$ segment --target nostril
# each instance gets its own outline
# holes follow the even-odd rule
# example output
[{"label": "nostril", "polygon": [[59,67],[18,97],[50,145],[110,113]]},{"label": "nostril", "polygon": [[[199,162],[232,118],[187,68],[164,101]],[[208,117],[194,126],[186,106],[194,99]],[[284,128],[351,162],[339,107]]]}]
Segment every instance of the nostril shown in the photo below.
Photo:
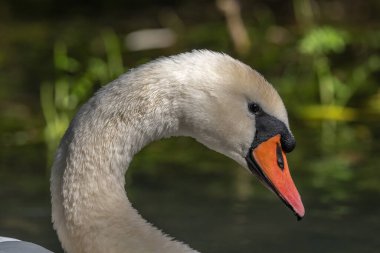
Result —
[{"label": "nostril", "polygon": [[276,152],[277,158],[277,162],[278,166],[282,169],[280,170],[284,170],[284,162],[283,158],[282,151],[281,147],[279,143],[277,143]]}]

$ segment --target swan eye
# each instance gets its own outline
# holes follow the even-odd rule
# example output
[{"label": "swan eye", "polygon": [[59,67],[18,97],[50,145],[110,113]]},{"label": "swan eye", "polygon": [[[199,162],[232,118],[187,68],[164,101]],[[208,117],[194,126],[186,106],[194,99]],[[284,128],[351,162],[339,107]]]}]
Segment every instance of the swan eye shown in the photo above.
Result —
[{"label": "swan eye", "polygon": [[261,108],[258,104],[251,102],[253,103],[249,103],[248,106],[249,111],[254,114],[259,114],[257,113],[261,112]]}]

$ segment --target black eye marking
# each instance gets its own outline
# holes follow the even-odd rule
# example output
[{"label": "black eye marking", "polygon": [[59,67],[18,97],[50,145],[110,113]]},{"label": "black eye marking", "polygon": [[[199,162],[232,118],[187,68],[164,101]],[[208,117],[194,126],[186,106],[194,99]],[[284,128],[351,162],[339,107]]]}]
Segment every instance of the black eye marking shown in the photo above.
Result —
[{"label": "black eye marking", "polygon": [[255,116],[255,130],[256,130],[254,139],[251,146],[253,148],[255,148],[261,143],[278,134],[282,135],[281,136],[281,147],[284,152],[287,153],[291,152],[296,146],[296,142],[294,136],[290,132],[287,126],[283,122],[272,116],[268,114],[262,109],[258,106],[259,110],[257,112],[257,108],[250,103],[248,107],[250,111],[252,106],[255,112],[250,112]]},{"label": "black eye marking", "polygon": [[262,110],[260,106],[257,104],[252,102],[248,104],[248,108],[251,113],[256,114],[260,113]]}]

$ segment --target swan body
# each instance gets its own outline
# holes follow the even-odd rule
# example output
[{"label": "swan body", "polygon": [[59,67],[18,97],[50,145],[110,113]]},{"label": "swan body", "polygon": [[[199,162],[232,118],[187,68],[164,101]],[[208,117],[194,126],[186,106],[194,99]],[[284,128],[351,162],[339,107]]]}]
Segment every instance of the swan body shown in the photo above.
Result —
[{"label": "swan body", "polygon": [[20,253],[24,252],[31,253],[52,253],[52,252],[38,245],[28,242],[25,241],[21,241],[17,239],[5,237],[0,237],[0,253]]},{"label": "swan body", "polygon": [[[191,136],[208,147],[226,155],[248,169],[247,160],[247,153],[257,149],[252,147],[258,127],[258,117],[248,110],[247,104],[254,101],[268,117],[281,125],[281,143],[285,145],[292,142],[286,110],[282,101],[275,89],[259,74],[248,66],[224,54],[201,50],[156,60],[131,70],[98,91],[79,111],[71,123],[61,142],[57,151],[51,174],[52,219],[62,245],[66,252],[71,253],[125,252],[134,253],[160,252],[171,253],[192,253],[197,251],[165,234],[143,219],[129,202],[125,190],[125,173],[134,155],[146,145],[152,141],[173,136]],[[297,194],[286,200],[299,216],[303,216],[303,206],[297,202]],[[282,192],[277,192],[276,181],[269,181],[266,185],[283,199]]]}]

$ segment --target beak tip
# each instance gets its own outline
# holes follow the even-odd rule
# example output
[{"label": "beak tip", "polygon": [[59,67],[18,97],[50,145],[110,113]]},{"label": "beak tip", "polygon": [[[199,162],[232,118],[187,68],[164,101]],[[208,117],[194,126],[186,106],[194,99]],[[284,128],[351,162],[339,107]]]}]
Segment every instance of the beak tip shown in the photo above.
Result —
[{"label": "beak tip", "polygon": [[294,212],[297,218],[297,221],[301,221],[303,218],[305,214],[305,210],[303,206],[303,204],[298,210],[294,210]]}]

